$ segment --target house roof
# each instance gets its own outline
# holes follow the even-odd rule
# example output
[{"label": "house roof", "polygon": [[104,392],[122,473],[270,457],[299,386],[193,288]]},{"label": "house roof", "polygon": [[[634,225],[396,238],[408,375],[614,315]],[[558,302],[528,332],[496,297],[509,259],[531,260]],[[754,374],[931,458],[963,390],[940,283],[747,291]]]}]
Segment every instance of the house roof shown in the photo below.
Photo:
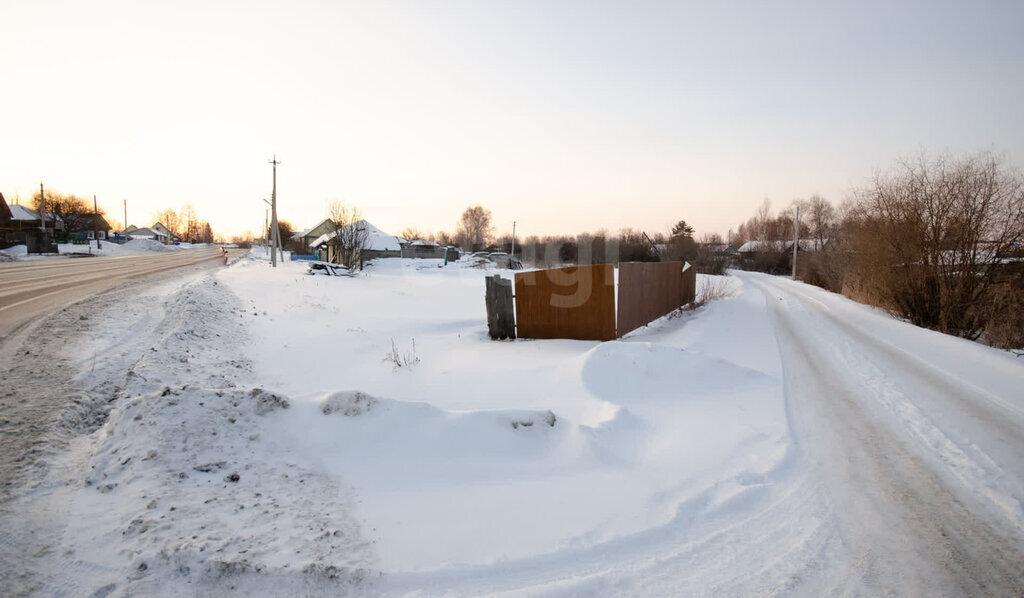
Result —
[{"label": "house roof", "polygon": [[9,207],[12,215],[11,220],[38,220],[39,217],[37,212],[20,205],[14,205]]},{"label": "house roof", "polygon": [[784,251],[792,245],[786,241],[746,241],[738,250],[739,253],[753,253],[775,251]]},{"label": "house roof", "polygon": [[76,231],[71,232],[84,231],[95,231],[99,230],[108,231],[112,228],[102,215],[98,214],[85,214],[76,220]]},{"label": "house roof", "polygon": [[[365,220],[360,220],[347,226],[355,226],[357,230],[366,230],[367,234],[366,244],[363,249],[375,251],[400,251],[402,242],[407,240],[400,237],[389,235]],[[337,231],[331,231],[320,236],[314,241],[310,243],[310,247],[316,247],[328,242],[337,236]]]},{"label": "house roof", "polygon": [[291,237],[292,240],[298,241],[305,237],[314,238],[318,238],[324,234],[333,230],[334,226],[332,220],[328,218],[323,220],[314,226],[295,233]]},{"label": "house roof", "polygon": [[166,234],[151,228],[136,228],[136,229],[129,231],[128,234],[134,236],[159,236],[166,237]]},{"label": "house roof", "polygon": [[2,193],[0,193],[0,219],[8,220],[12,218],[12,214],[4,198]]},{"label": "house roof", "polygon": [[[793,241],[748,241],[738,249],[739,253],[778,252],[787,251],[791,251],[793,247]],[[802,239],[798,242],[800,251],[817,251],[823,249],[829,242],[829,238],[822,241],[816,239]]]}]

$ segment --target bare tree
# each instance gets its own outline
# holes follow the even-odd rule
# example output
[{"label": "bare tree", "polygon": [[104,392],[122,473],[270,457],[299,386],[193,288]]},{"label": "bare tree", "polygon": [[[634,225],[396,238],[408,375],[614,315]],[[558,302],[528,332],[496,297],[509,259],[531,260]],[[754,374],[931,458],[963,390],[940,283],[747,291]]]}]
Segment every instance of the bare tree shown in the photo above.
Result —
[{"label": "bare tree", "polygon": [[811,235],[817,242],[819,248],[823,248],[827,240],[835,236],[836,230],[836,211],[832,204],[819,195],[815,194],[806,201],[807,220]]},{"label": "bare tree", "polygon": [[[63,194],[49,190],[45,190],[45,209],[48,214],[53,214],[64,223],[64,231],[79,231],[93,212],[92,202],[72,194]],[[32,197],[31,207],[38,212],[40,207],[40,195],[37,191]],[[48,229],[54,224],[47,224]],[[104,213],[101,209],[100,214]]]},{"label": "bare tree", "polygon": [[859,290],[870,299],[919,325],[970,338],[981,336],[991,315],[992,289],[1010,276],[1003,260],[1024,241],[1024,183],[1020,171],[1009,169],[991,154],[982,154],[957,161],[945,156],[932,161],[923,156],[911,161],[902,161],[892,172],[876,175],[871,184],[858,191],[858,209],[850,227],[852,269]]},{"label": "bare tree", "polygon": [[409,240],[422,240],[431,241],[435,240],[434,235],[431,233],[422,231],[414,226],[409,226],[402,230],[399,236]]},{"label": "bare tree", "polygon": [[328,215],[334,225],[334,236],[328,243],[331,250],[330,255],[330,261],[355,269],[360,268],[362,263],[362,252],[367,246],[369,236],[366,224],[357,208],[348,206],[344,203],[339,201],[332,201],[328,207]]},{"label": "bare tree", "polygon": [[457,225],[456,234],[462,247],[470,251],[475,251],[484,248],[491,238],[493,233],[492,216],[491,211],[477,205],[468,208],[464,211]]},{"label": "bare tree", "polygon": [[186,203],[183,207],[180,213],[180,223],[182,234],[186,241],[192,242],[199,236],[200,228],[200,221],[196,210],[190,203]]},{"label": "bare tree", "polygon": [[186,236],[182,224],[181,217],[178,212],[172,209],[166,209],[157,213],[156,213],[154,217],[156,221],[161,223],[173,234],[181,236]]},{"label": "bare tree", "polygon": [[453,246],[457,244],[457,238],[454,234],[444,231],[439,231],[434,238],[440,245],[447,246]]},{"label": "bare tree", "polygon": [[771,224],[771,204],[770,199],[765,198],[755,213],[753,221],[755,228],[753,235],[759,240],[769,240]]}]

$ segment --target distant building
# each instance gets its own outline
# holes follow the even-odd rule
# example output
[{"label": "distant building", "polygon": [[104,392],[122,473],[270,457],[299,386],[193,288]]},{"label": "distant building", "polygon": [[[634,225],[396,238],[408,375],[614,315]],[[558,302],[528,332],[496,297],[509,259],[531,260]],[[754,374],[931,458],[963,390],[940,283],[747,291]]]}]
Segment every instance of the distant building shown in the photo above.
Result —
[{"label": "distant building", "polygon": [[[408,241],[400,237],[387,234],[365,220],[360,220],[347,226],[354,228],[357,233],[365,236],[361,247],[358,251],[358,259],[360,263],[379,258],[402,257],[402,242]],[[310,248],[321,261],[336,262],[339,251],[338,231],[335,229],[320,236],[310,243]]]},{"label": "distant building", "polygon": [[[8,205],[4,199],[0,205],[0,246],[6,247],[19,244],[28,244],[27,236],[39,232],[41,228],[38,212],[19,205]],[[65,233],[64,221],[53,213],[47,212],[45,216],[47,233],[59,236]]]},{"label": "distant building", "polygon": [[171,243],[170,238],[166,233],[150,228],[139,228],[132,226],[126,231],[128,238],[133,240],[140,239],[149,239],[158,241],[165,244]]},{"label": "distant building", "polygon": [[432,241],[403,239],[399,242],[401,257],[406,258],[435,259],[444,259],[448,249],[438,243]]},{"label": "distant building", "polygon": [[335,230],[334,222],[330,219],[325,219],[313,227],[293,234],[291,240],[296,248],[296,252],[300,254],[310,254],[312,251],[311,246],[313,242],[323,235],[327,234]]},{"label": "distant building", "polygon": [[149,228],[164,236],[167,240],[166,243],[169,243],[177,241],[181,241],[181,237],[177,235],[171,231],[164,225],[158,221]]},{"label": "distant building", "polygon": [[75,217],[75,226],[67,231],[69,234],[76,234],[81,238],[92,240],[94,239],[105,240],[109,239],[109,232],[112,228],[102,215],[98,214],[88,214]]},{"label": "distant building", "polygon": [[[778,274],[788,274],[792,269],[793,241],[747,241],[738,250],[740,264],[743,269]],[[821,241],[817,239],[803,239],[798,242],[797,253],[804,253],[820,251],[827,249],[830,243],[828,239]]]}]

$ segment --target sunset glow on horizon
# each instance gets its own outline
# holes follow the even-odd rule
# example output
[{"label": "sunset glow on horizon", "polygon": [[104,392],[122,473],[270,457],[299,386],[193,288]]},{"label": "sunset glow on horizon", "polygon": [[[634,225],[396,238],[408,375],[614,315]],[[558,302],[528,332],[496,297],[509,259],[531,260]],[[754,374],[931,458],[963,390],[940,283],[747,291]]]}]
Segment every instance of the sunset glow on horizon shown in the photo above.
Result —
[{"label": "sunset glow on horizon", "polygon": [[537,235],[631,228],[662,233],[684,218],[702,235],[735,229],[768,197],[776,210],[816,193],[837,204],[875,172],[916,154],[995,152],[1017,167],[1024,161],[1024,80],[1018,74],[1024,59],[1024,5],[1018,2],[807,3],[551,2],[184,2],[153,4],[123,0],[89,3],[44,0],[6,4],[0,46],[0,78],[5,84],[0,136],[0,193],[26,205],[42,181],[51,190],[93,198],[119,222],[127,199],[129,225],[148,226],[157,212],[189,203],[222,236],[260,231],[271,190],[271,157],[277,154],[279,215],[301,230],[326,218],[329,201],[346,201],[382,230],[452,231],[463,209],[477,203],[492,211],[497,232]]}]

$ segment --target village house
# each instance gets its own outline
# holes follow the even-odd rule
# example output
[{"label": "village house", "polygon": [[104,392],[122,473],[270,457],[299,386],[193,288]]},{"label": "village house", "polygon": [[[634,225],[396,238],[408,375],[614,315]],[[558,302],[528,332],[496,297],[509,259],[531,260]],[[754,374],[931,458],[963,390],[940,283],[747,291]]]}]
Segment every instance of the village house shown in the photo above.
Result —
[{"label": "village house", "polygon": [[104,217],[100,214],[84,214],[76,217],[74,226],[67,231],[69,235],[76,235],[79,239],[96,240],[108,240],[111,227]]},{"label": "village house", "polygon": [[335,230],[334,222],[330,219],[325,219],[313,227],[293,234],[291,240],[295,249],[295,253],[306,255],[312,253],[312,243],[322,236]]},{"label": "village house", "polygon": [[[0,193],[0,247],[8,247],[12,245],[29,243],[29,236],[41,231],[39,216],[37,212],[20,205],[8,205]],[[65,232],[64,221],[52,213],[47,212],[45,225],[47,232],[56,236],[62,236]]]},{"label": "village house", "polygon": [[[748,241],[738,248],[740,267],[745,270],[758,271],[776,274],[786,274],[791,272],[794,243],[790,241]],[[797,253],[804,253],[821,251],[828,248],[830,240],[803,239],[798,242]]]}]

